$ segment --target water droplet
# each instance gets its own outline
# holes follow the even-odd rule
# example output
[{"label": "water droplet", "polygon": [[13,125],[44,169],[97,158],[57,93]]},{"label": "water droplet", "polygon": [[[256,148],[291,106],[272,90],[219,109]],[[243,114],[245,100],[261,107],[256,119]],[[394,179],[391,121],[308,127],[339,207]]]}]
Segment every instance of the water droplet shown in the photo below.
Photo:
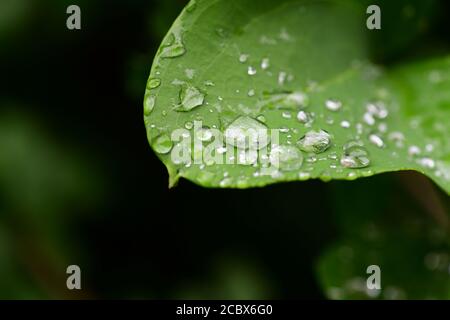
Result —
[{"label": "water droplet", "polygon": [[195,70],[193,69],[185,69],[186,78],[187,76],[189,79],[193,79],[193,78],[195,74]]},{"label": "water droplet", "polygon": [[417,146],[413,145],[408,148],[408,154],[411,156],[415,156],[420,154],[421,152],[420,148]]},{"label": "water droplet", "polygon": [[263,123],[267,122],[266,121],[266,119],[264,115],[258,115],[256,118],[257,120]]},{"label": "water droplet", "polygon": [[156,99],[156,97],[155,96],[150,94],[146,94],[144,101],[144,114],[145,116],[149,116],[153,110],[155,105]]},{"label": "water droplet", "polygon": [[210,80],[207,80],[204,82],[205,86],[215,86],[215,83],[214,82]]},{"label": "water droplet", "polygon": [[276,166],[283,171],[294,171],[299,169],[302,165],[303,161],[303,157],[301,152],[296,147],[284,145],[280,145],[272,148],[270,155],[270,162],[275,166]]},{"label": "water droplet", "polygon": [[148,80],[147,87],[149,90],[154,89],[160,86],[161,82],[162,81],[158,78],[151,78]]},{"label": "water droplet", "polygon": [[268,133],[267,127],[262,123],[250,117],[246,116],[241,116],[234,121],[229,125],[225,131],[225,139],[226,143],[236,147],[240,149],[244,149],[255,148],[260,149],[268,145],[270,141],[270,137]]},{"label": "water droplet", "polygon": [[284,85],[284,84],[286,80],[287,75],[286,72],[279,72],[278,79],[278,84],[280,85]]},{"label": "water droplet", "polygon": [[311,114],[302,110],[297,113],[297,120],[300,122],[305,124],[310,123],[313,121],[313,118]]},{"label": "water droplet", "polygon": [[352,140],[347,143],[343,146],[344,153],[340,161],[341,165],[346,168],[362,168],[366,167],[370,165],[370,161],[367,150],[364,147],[362,143],[354,140]]},{"label": "water droplet", "polygon": [[388,115],[388,111],[384,103],[382,102],[371,102],[366,105],[366,109],[368,113],[379,119],[385,119]]},{"label": "water droplet", "polygon": [[261,65],[261,69],[265,70],[269,68],[270,64],[270,62],[268,58],[263,58],[265,59],[262,59]]},{"label": "water droplet", "polygon": [[292,114],[288,111],[283,111],[282,113],[282,117],[286,119],[288,119],[292,118]]},{"label": "water droplet", "polygon": [[389,133],[388,138],[391,142],[392,140],[398,148],[402,148],[405,138],[403,134],[403,133],[396,131]]},{"label": "water droplet", "polygon": [[254,67],[250,66],[249,65],[247,73],[252,76],[256,74],[257,72],[257,71]]},{"label": "water droplet", "polygon": [[350,122],[345,120],[343,120],[342,122],[341,120],[340,126],[343,128],[349,128],[350,126]]},{"label": "water droplet", "polygon": [[309,179],[310,177],[310,173],[306,172],[300,172],[298,176],[300,181],[304,181]]},{"label": "water droplet", "polygon": [[193,86],[188,84],[186,84],[181,87],[180,92],[180,103],[176,106],[174,108],[175,111],[186,112],[191,110],[203,104],[205,96],[200,90]]},{"label": "water droplet", "polygon": [[332,111],[336,111],[340,110],[342,106],[342,102],[339,101],[334,99],[328,99],[330,100],[326,100],[325,105],[328,110]]},{"label": "water droplet", "polygon": [[201,141],[203,142],[207,141],[211,141],[213,134],[210,128],[206,127],[204,127],[199,129],[198,129],[196,133],[196,137]]},{"label": "water droplet", "polygon": [[426,158],[422,158],[418,161],[420,165],[426,168],[431,169],[435,168],[435,161],[433,159],[425,157]]},{"label": "water droplet", "polygon": [[184,55],[186,51],[182,41],[181,33],[182,32],[178,31],[175,33],[173,33],[169,36],[169,40],[167,44],[162,46],[160,49],[160,56],[163,58],[173,58],[178,57]]},{"label": "water droplet", "polygon": [[254,89],[250,89],[248,92],[248,96],[251,97],[253,97],[255,94],[255,90]]},{"label": "water droplet", "polygon": [[385,146],[384,141],[383,142],[382,138],[375,134],[370,134],[369,137],[369,141],[373,144],[380,148],[381,148]]},{"label": "water droplet", "polygon": [[331,135],[324,130],[317,131],[311,130],[306,133],[298,142],[300,149],[306,152],[310,152],[319,153],[323,152],[330,147],[331,143]]},{"label": "water droplet", "polygon": [[365,113],[364,113],[363,117],[363,121],[367,124],[371,126],[375,124],[375,119],[371,113],[367,112]]},{"label": "water droplet", "polygon": [[184,126],[185,126],[185,128],[189,130],[193,128],[194,125],[193,124],[191,121],[187,121],[189,122],[186,122]]},{"label": "water droplet", "polygon": [[244,63],[248,60],[249,56],[248,54],[241,54],[239,57],[239,62]]},{"label": "water droplet", "polygon": [[164,134],[162,134],[156,138],[152,146],[155,151],[156,152],[160,154],[166,154],[170,152],[172,148],[173,144],[173,143],[168,135]]}]

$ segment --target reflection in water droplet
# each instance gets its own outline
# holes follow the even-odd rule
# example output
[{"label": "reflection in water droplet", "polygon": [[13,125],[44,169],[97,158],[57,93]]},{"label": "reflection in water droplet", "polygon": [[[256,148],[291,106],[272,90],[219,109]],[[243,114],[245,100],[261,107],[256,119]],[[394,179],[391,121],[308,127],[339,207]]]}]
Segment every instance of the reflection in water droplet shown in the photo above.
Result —
[{"label": "reflection in water droplet", "polygon": [[298,142],[300,149],[306,152],[310,152],[319,153],[323,152],[330,147],[331,143],[331,136],[325,130],[321,130],[317,131],[311,130],[306,133]]},{"label": "reflection in water droplet", "polygon": [[163,134],[156,138],[152,146],[155,151],[156,152],[160,154],[165,154],[169,153],[172,148],[173,144],[169,136],[165,134]]}]

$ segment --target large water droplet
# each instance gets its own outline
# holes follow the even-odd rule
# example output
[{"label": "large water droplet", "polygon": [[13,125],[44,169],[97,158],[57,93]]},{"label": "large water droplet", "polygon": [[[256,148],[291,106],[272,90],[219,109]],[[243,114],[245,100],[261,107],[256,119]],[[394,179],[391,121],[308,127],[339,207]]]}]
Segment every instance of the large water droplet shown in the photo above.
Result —
[{"label": "large water droplet", "polygon": [[225,139],[226,143],[241,149],[246,149],[253,148],[260,149],[268,145],[270,141],[270,137],[268,133],[267,127],[262,123],[250,117],[246,116],[240,116],[227,127],[225,131]]},{"label": "large water droplet", "polygon": [[180,103],[176,106],[174,108],[175,111],[186,112],[191,110],[203,104],[205,96],[205,94],[195,87],[188,84],[186,84],[181,87],[180,92]]},{"label": "large water droplet", "polygon": [[368,152],[365,148],[361,142],[356,141],[352,140],[345,144],[343,148],[345,152],[341,158],[340,162],[343,167],[350,168],[362,168],[366,167],[370,165],[370,161],[369,157]]},{"label": "large water droplet", "polygon": [[168,135],[164,134],[162,134],[156,138],[152,146],[155,151],[156,152],[160,154],[166,154],[170,152],[173,146],[173,143]]},{"label": "large water droplet", "polygon": [[298,142],[300,149],[306,152],[310,152],[319,153],[323,152],[330,147],[331,143],[331,137],[329,133],[324,130],[315,131],[311,130],[306,133]]},{"label": "large water droplet", "polygon": [[185,48],[182,41],[181,32],[179,31],[176,33],[172,33],[169,38],[167,45],[163,45],[160,49],[160,56],[163,58],[173,58],[181,56],[186,52]]}]

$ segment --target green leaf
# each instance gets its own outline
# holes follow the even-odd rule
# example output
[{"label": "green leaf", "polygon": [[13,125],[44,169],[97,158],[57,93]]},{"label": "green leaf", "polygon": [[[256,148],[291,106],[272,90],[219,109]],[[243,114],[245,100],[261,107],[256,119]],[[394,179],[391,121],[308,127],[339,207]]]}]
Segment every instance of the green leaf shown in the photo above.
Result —
[{"label": "green leaf", "polygon": [[[450,194],[450,150],[446,120],[450,115],[450,57],[408,64],[388,71],[369,62],[371,44],[366,26],[366,7],[360,3],[341,1],[202,0],[190,3],[175,22],[162,44],[153,64],[145,97],[145,122],[150,143],[156,150],[160,149],[157,143],[161,136],[172,137],[171,152],[157,153],[168,169],[172,186],[181,176],[205,187],[255,187],[277,182],[312,179],[340,179],[351,180],[384,172],[403,170],[415,170],[426,174]],[[248,125],[233,131],[231,137],[240,138],[247,147],[236,148],[240,145],[225,139],[232,123],[249,123],[248,117],[267,130],[267,135],[251,134]],[[318,132],[325,132],[329,137],[319,139]],[[195,139],[200,132],[205,139]],[[269,142],[268,148],[258,147]]]}]

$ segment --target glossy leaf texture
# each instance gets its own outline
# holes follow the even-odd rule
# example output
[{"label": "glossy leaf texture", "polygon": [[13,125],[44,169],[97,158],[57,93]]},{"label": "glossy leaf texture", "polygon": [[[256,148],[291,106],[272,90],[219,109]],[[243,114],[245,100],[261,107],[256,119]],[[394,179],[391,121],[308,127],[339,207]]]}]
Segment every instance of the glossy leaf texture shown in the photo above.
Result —
[{"label": "glossy leaf texture", "polygon": [[[148,138],[153,149],[168,168],[171,186],[182,177],[206,187],[223,187],[244,188],[261,186],[278,182],[313,179],[332,180],[351,180],[391,171],[414,170],[425,174],[450,194],[450,149],[448,120],[450,116],[450,56],[408,62],[398,66],[383,68],[371,62],[370,30],[366,28],[366,7],[363,2],[343,1],[198,0],[190,2],[175,22],[164,39],[154,60],[145,95],[144,114]],[[243,141],[257,141],[256,154],[248,152],[248,148],[234,140],[239,138]],[[250,135],[250,130],[268,131],[266,137]]]}]

